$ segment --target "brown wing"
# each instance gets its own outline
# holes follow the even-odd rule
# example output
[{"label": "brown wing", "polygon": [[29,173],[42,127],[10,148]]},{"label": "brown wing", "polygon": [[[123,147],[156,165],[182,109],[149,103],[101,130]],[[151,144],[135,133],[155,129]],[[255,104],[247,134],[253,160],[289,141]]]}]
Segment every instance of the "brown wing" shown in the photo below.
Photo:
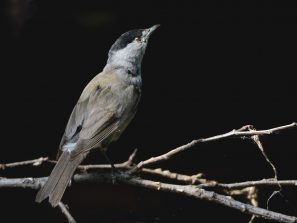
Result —
[{"label": "brown wing", "polygon": [[119,103],[119,99],[117,95],[112,92],[110,87],[106,87],[99,92],[91,94],[87,106],[88,115],[84,120],[75,149],[71,152],[72,154],[72,158],[76,157],[79,154],[86,152],[95,147],[100,145],[103,140],[107,138],[115,132],[118,128],[118,120],[117,115],[120,108]]},{"label": "brown wing", "polygon": [[94,148],[98,147],[103,141],[113,135],[114,132],[118,130],[118,121],[113,119],[108,119],[104,125],[105,127],[100,131],[98,131],[98,134],[88,139],[79,139],[75,148],[71,153],[71,159],[74,159],[79,155],[87,152]]},{"label": "brown wing", "polygon": [[[74,124],[73,126],[67,126],[65,133],[70,133],[71,137],[69,138],[67,142],[76,143],[75,149],[71,153],[71,157],[74,158],[78,155],[82,153],[86,152],[95,147],[99,146],[102,141],[110,136],[117,130],[118,126],[118,121],[117,114],[119,113],[119,109],[121,109],[119,105],[119,99],[118,95],[113,92],[110,87],[106,87],[102,89],[95,89],[93,93],[92,91],[86,102],[78,104],[73,112],[73,117],[77,119],[73,120],[75,121],[69,120],[69,125]],[[81,108],[82,105],[85,108]]]},{"label": "brown wing", "polygon": [[[60,155],[64,145],[67,143],[75,143],[77,142],[84,124],[88,117],[92,117],[89,114],[97,109],[91,106],[94,105],[94,100],[100,101],[100,99],[109,89],[108,84],[108,80],[105,80],[107,75],[99,74],[93,78],[85,88],[80,97],[72,112],[68,122],[63,136],[61,140],[57,157]],[[98,83],[102,83],[107,87],[102,88]],[[89,130],[87,134],[91,134],[91,130]],[[102,106],[102,102],[98,104],[101,104],[98,106]],[[104,107],[101,108],[104,109]]]},{"label": "brown wing", "polygon": [[86,100],[82,101],[78,101],[71,114],[69,119],[63,136],[60,143],[59,150],[57,156],[57,160],[62,153],[63,147],[66,143],[76,142],[78,139],[79,134],[82,128],[82,126],[86,117],[86,109],[89,99],[88,97]]}]

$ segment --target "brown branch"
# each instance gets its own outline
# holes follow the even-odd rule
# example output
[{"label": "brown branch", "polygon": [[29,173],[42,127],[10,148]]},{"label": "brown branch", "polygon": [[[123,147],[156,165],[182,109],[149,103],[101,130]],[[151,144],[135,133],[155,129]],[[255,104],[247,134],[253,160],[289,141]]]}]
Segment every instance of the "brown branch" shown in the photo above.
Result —
[{"label": "brown branch", "polygon": [[[140,170],[140,172],[153,175],[175,180],[180,181],[186,183],[194,184],[203,183],[209,183],[210,181],[202,178],[203,174],[199,173],[194,175],[186,175],[172,172],[168,170],[163,170],[160,168],[154,169],[144,168]],[[8,167],[15,167],[23,165],[29,165],[33,164],[35,166],[40,165],[45,162],[51,163],[55,164],[57,162],[53,160],[49,160],[48,157],[39,157],[41,158],[25,161],[17,162],[6,164],[0,164],[0,168],[4,169]],[[127,161],[121,163],[115,164],[113,165],[117,168],[120,169],[129,169],[133,168],[135,156],[136,158],[137,149],[135,149],[131,155],[129,157]],[[109,164],[92,164],[90,165],[79,165],[77,169],[83,172],[90,170],[107,169],[111,169],[111,165]]]},{"label": "brown branch", "polygon": [[154,169],[144,168],[143,168],[139,171],[142,173],[148,173],[154,175],[159,176],[170,179],[175,180],[186,183],[191,184],[205,183],[209,183],[210,181],[207,180],[202,178],[204,174],[200,173],[193,175],[189,175],[181,174],[169,171],[170,170],[163,170],[160,168]]},{"label": "brown branch", "polygon": [[26,161],[16,162],[4,164],[0,164],[0,169],[3,169],[15,167],[25,165],[29,165],[38,166],[42,164],[43,162],[48,161],[48,157],[39,157],[41,158]]},{"label": "brown branch", "polygon": [[[112,176],[111,174],[88,174],[78,174],[74,175],[73,181],[77,183],[88,182],[107,182],[112,183],[115,177],[117,182],[119,182],[135,186],[147,188],[159,191],[163,191],[168,192],[175,193],[199,199],[205,200],[223,205],[242,212],[247,214],[254,215],[258,217],[276,221],[284,223],[297,223],[297,218],[293,216],[286,215],[247,204],[234,200],[233,198],[200,188],[194,185],[180,185],[170,184],[141,179],[134,177],[130,175],[117,173]],[[9,185],[15,187],[36,189],[40,188],[47,178],[45,177],[43,178],[18,178],[16,179],[0,178],[0,189],[3,181],[5,181],[4,185],[8,186]]]},{"label": "brown branch", "polygon": [[241,189],[225,190],[226,193],[231,196],[245,196],[248,201],[254,206],[257,206],[258,208],[258,192],[256,187],[248,187]]},{"label": "brown branch", "polygon": [[[262,144],[260,140],[260,139],[259,135],[255,135],[251,137],[253,141],[254,141],[261,152],[266,161],[271,167],[273,171],[274,175],[274,178],[277,182],[278,180],[278,175],[277,170],[275,166],[271,161],[266,153]],[[278,190],[273,191],[271,195],[269,197],[266,202],[266,206],[268,210],[269,208],[269,203],[272,198],[277,194],[281,192],[282,188],[280,184],[277,186],[279,187]],[[248,129],[249,130],[256,130],[253,126],[249,126]]]},{"label": "brown branch", "polygon": [[[147,168],[143,168],[139,171],[142,173],[151,174],[156,176],[160,176],[166,178],[176,180],[181,182],[193,184],[203,183],[207,183],[211,182],[205,179],[202,179],[203,174],[201,173],[196,174],[191,176],[172,172],[168,170],[162,170],[161,168],[153,169]],[[136,158],[137,149],[135,149],[131,155],[129,157],[127,161],[117,164],[113,165],[117,168],[122,169],[129,169],[133,168],[135,156]],[[84,172],[88,170],[97,169],[111,169],[111,165],[109,164],[99,164],[97,165],[81,165],[77,168]]]},{"label": "brown branch", "polygon": [[266,219],[272,220],[280,222],[295,223],[297,222],[297,218],[293,216],[290,216],[275,212],[264,209],[240,202],[233,199],[227,196],[223,195],[210,191],[203,190],[196,187],[192,185],[184,185],[186,186],[178,185],[167,184],[145,180],[141,180],[133,178],[125,182],[132,185],[141,186],[160,191],[164,191],[176,193],[208,201],[216,203],[235,209],[244,213],[252,215]]},{"label": "brown branch", "polygon": [[75,219],[73,218],[69,211],[69,209],[64,203],[60,202],[59,202],[58,206],[60,209],[63,215],[65,216],[69,223],[76,223]]},{"label": "brown branch", "polygon": [[280,186],[278,185],[285,186],[293,186],[297,187],[297,180],[277,180],[273,178],[271,179],[264,179],[256,181],[250,181],[235,183],[222,183],[214,182],[203,184],[198,185],[199,188],[210,188],[214,187],[226,189],[240,189],[248,187],[257,186]]},{"label": "brown branch", "polygon": [[[29,165],[38,166],[46,162],[55,164],[57,162],[54,160],[49,160],[48,157],[42,157],[35,159],[31,160],[16,162],[4,164],[0,164],[0,171],[1,169],[3,170],[7,168],[18,167],[18,166]],[[127,169],[132,167],[133,165],[133,160],[134,160],[136,155],[137,149],[135,149],[131,155],[129,157],[127,161],[117,164],[114,166],[120,169]],[[78,169],[84,171],[86,171],[92,169],[111,169],[111,165],[109,164],[101,164],[97,165],[82,165],[78,166]]]},{"label": "brown branch", "polygon": [[146,166],[159,163],[159,162],[167,160],[179,153],[191,148],[195,146],[200,143],[204,143],[229,138],[235,136],[243,137],[244,136],[250,137],[252,136],[259,135],[257,136],[264,135],[269,135],[277,132],[283,130],[297,127],[297,123],[295,122],[288,125],[286,125],[278,127],[265,130],[249,130],[249,125],[243,127],[237,130],[233,130],[224,134],[219,135],[206,138],[203,138],[195,140],[189,143],[173,149],[166,153],[155,157],[152,157],[144,161],[139,162],[136,167],[132,170],[129,172],[131,173],[136,171]]},{"label": "brown branch", "polygon": [[[130,169],[133,165],[135,157],[136,157],[137,149],[135,149],[129,157],[127,161],[121,163],[115,164],[114,165],[116,168],[121,169]],[[97,165],[79,165],[78,169],[85,172],[85,171],[95,169],[111,169],[111,165],[109,164],[99,164]]]}]

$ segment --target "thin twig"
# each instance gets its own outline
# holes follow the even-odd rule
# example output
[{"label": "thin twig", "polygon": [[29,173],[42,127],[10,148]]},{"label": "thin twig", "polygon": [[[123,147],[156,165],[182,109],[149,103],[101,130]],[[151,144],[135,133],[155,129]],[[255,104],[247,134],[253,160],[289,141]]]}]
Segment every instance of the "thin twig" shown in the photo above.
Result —
[{"label": "thin twig", "polygon": [[250,126],[245,126],[237,130],[233,130],[227,133],[211,137],[198,139],[193,141],[189,143],[173,149],[166,153],[155,157],[152,157],[146,160],[139,162],[136,167],[132,170],[131,169],[130,173],[137,171],[142,168],[146,166],[158,163],[169,159],[175,155],[179,153],[195,146],[200,143],[210,142],[232,137],[235,136],[243,137],[244,136],[267,135],[278,132],[278,131],[297,127],[297,123],[295,122],[288,125],[286,125],[278,127],[265,130],[252,130],[246,129]]},{"label": "thin twig", "polygon": [[60,202],[59,202],[58,206],[60,209],[62,213],[67,219],[69,223],[76,223],[75,219],[73,218],[68,209],[68,208],[64,203]]},{"label": "thin twig", "polygon": [[38,166],[42,164],[44,162],[48,160],[48,157],[39,157],[41,158],[26,161],[16,162],[4,164],[0,164],[0,169],[3,169],[15,167],[25,165],[29,165]]},{"label": "thin twig", "polygon": [[255,215],[252,215],[248,223],[253,223],[255,221],[256,217]]},{"label": "thin twig", "polygon": [[186,183],[193,184],[203,183],[207,183],[211,182],[207,180],[202,178],[204,174],[200,173],[193,175],[189,175],[181,174],[169,171],[170,170],[162,170],[161,168],[153,169],[145,168],[140,169],[141,173],[148,173],[154,175],[159,176],[170,179],[175,180]]},{"label": "thin twig", "polygon": [[[277,170],[275,166],[271,161],[266,153],[262,144],[260,140],[260,136],[259,135],[255,135],[251,137],[253,141],[254,141],[261,152],[261,153],[265,159],[267,163],[271,166],[272,170],[273,170],[274,176],[275,181],[278,181],[278,175]],[[280,184],[278,184],[279,189],[274,191],[273,192],[269,197],[266,202],[266,206],[268,210],[269,208],[269,203],[270,201],[276,194],[281,193],[282,188]],[[248,129],[253,131],[256,130],[253,126],[249,126]]]},{"label": "thin twig", "polygon": [[250,181],[235,183],[220,183],[214,182],[203,184],[198,185],[199,188],[210,188],[214,187],[226,189],[238,189],[255,186],[280,186],[278,185],[287,186],[293,186],[297,187],[297,180],[278,180],[278,181],[273,178],[271,179],[264,179],[256,181]]},{"label": "thin twig", "polygon": [[[2,169],[11,168],[19,166],[28,165],[38,166],[46,162],[55,164],[58,161],[53,160],[49,160],[48,157],[40,157],[40,158],[29,160],[17,162],[2,164],[0,164],[0,170]],[[133,159],[134,159],[136,155],[137,149],[135,149],[131,155],[129,157],[127,161],[117,164],[114,166],[120,169],[126,169],[131,168],[131,167],[133,164]],[[80,170],[85,171],[93,169],[111,169],[111,165],[109,164],[100,164],[98,165],[79,165],[78,168]]]}]

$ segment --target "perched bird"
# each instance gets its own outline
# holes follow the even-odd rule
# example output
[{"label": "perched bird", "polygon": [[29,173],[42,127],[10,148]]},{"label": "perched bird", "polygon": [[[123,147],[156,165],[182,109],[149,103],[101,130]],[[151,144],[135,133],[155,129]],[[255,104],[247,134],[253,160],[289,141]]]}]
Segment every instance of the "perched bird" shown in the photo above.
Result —
[{"label": "perched bird", "polygon": [[150,36],[159,25],[155,25],[147,29],[138,29],[129,31],[121,35],[112,46],[109,51],[107,63],[102,72],[93,78],[85,88],[73,110],[67,125],[59,147],[59,158],[47,181],[39,191],[36,196],[36,202],[40,202],[49,197],[49,201],[53,207],[57,206],[61,199],[68,184],[77,167],[92,149],[99,148],[104,154],[109,144],[113,141],[117,140],[121,134],[133,118],[136,112],[138,104],[140,99],[142,82],[141,77],[141,64],[148,42]]}]

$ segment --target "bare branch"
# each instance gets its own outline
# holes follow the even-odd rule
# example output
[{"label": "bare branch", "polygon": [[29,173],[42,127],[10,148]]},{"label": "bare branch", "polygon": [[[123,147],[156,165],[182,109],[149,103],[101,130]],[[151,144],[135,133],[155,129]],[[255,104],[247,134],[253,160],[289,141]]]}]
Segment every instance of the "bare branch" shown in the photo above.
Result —
[{"label": "bare branch", "polygon": [[250,130],[247,128],[251,126],[244,126],[241,128],[237,130],[233,130],[227,133],[207,138],[203,138],[195,140],[189,143],[173,149],[166,153],[155,157],[150,158],[144,161],[139,162],[136,167],[132,170],[129,172],[131,173],[136,171],[144,167],[149,165],[158,163],[169,159],[175,155],[179,153],[195,146],[200,143],[215,141],[236,136],[242,137],[245,136],[249,137],[257,135],[259,136],[262,135],[268,135],[283,130],[297,127],[297,123],[295,122],[291,124],[278,127],[265,130]]},{"label": "bare branch", "polygon": [[235,183],[220,183],[214,182],[203,184],[198,185],[198,187],[203,188],[209,188],[214,187],[226,189],[238,189],[255,186],[280,186],[278,185],[287,186],[293,186],[297,187],[297,180],[276,180],[273,178],[271,179],[264,179],[256,181],[250,181]]},{"label": "bare branch", "polygon": [[139,171],[143,173],[148,173],[150,174],[159,176],[170,179],[175,180],[186,183],[193,184],[203,183],[207,183],[211,182],[207,180],[202,178],[203,176],[203,174],[202,173],[198,173],[194,175],[186,175],[173,172],[172,172],[168,170],[162,170],[161,168],[153,169],[145,168],[143,168]]},{"label": "bare branch", "polygon": [[69,208],[64,204],[65,203],[59,202],[58,206],[60,209],[62,213],[67,219],[69,223],[76,223],[75,219],[73,218],[69,211]]},{"label": "bare branch", "polygon": [[[263,218],[280,222],[297,222],[297,218],[292,216],[288,216],[261,208],[246,204],[235,200],[227,196],[221,195],[217,193],[198,188],[197,186],[191,185],[177,185],[169,184],[147,180],[142,179],[133,177],[133,178],[129,175],[125,175],[121,174],[116,176],[118,182],[119,181],[127,184],[153,189],[159,191],[164,191],[181,194],[199,199],[206,200],[220,204],[240,211],[244,213],[250,214],[255,216]],[[75,175],[75,181],[77,182],[84,181],[89,179],[98,182],[106,181],[111,182],[110,176],[108,175],[84,174],[86,175]]]},{"label": "bare branch", "polygon": [[37,190],[38,189],[44,184],[47,179],[47,177],[35,178],[28,177],[26,178],[11,178],[13,179],[8,178],[0,177],[0,188],[28,188]]},{"label": "bare branch", "polygon": [[[7,168],[11,168],[19,166],[28,165],[38,166],[46,162],[55,164],[57,162],[54,160],[49,160],[48,157],[42,157],[35,159],[31,160],[16,162],[4,164],[0,164],[0,171],[1,169],[3,170]],[[136,154],[137,150],[136,148],[130,156],[129,156],[128,160],[122,163],[116,164],[114,166],[120,169],[126,169],[131,168],[133,164],[133,159],[134,161]],[[84,171],[86,171],[92,169],[111,169],[111,165],[109,164],[101,164],[97,165],[82,165],[78,166],[78,169]]]},{"label": "bare branch", "polygon": [[257,216],[253,215],[252,216],[248,223],[253,223],[255,221],[256,217]]},{"label": "bare branch", "polygon": [[[132,167],[134,162],[133,162],[136,156],[137,150],[136,148],[129,157],[127,161],[118,164],[114,164],[115,167],[121,169],[128,169]],[[109,164],[99,164],[97,165],[79,165],[78,168],[80,170],[84,171],[84,172],[88,170],[95,169],[111,169],[111,165]]]},{"label": "bare branch", "polygon": [[[168,170],[163,170],[160,168],[154,169],[144,168],[140,170],[140,172],[154,175],[183,182],[186,183],[194,184],[203,183],[210,183],[211,181],[204,179],[202,179],[203,174],[199,173],[194,175],[186,175],[172,172]],[[16,167],[22,165],[29,165],[34,164],[32,165],[36,166],[36,164],[40,165],[45,162],[51,163],[55,164],[57,162],[53,160],[49,160],[48,157],[39,157],[41,158],[31,160],[12,163],[6,164],[0,164],[0,168],[4,169],[7,167]],[[111,169],[111,165],[109,164],[93,164],[89,165],[79,165],[77,169],[83,172],[87,172],[88,170],[107,169]],[[137,150],[136,148],[131,155],[129,157],[127,161],[121,163],[115,164],[114,165],[116,168],[121,169],[130,169],[132,168],[134,164],[133,160],[135,159]]]},{"label": "bare branch", "polygon": [[[278,180],[276,170],[264,151],[258,136],[271,134],[278,131],[297,127],[295,122],[291,124],[265,130],[258,130],[252,129],[252,126],[248,125],[236,130],[233,130],[224,134],[211,137],[194,140],[189,143],[173,149],[166,153],[159,156],[150,158],[134,165],[134,159],[136,155],[136,150],[132,153],[127,161],[115,165],[117,168],[128,169],[127,173],[117,173],[112,175],[104,173],[90,174],[85,171],[92,169],[110,169],[111,165],[82,165],[77,168],[85,173],[74,175],[74,182],[107,182],[112,183],[115,179],[119,182],[141,187],[170,192],[218,203],[251,215],[251,222],[257,217],[264,218],[280,222],[297,222],[297,218],[257,207],[258,206],[256,186],[286,186],[297,186],[297,180]],[[169,170],[143,168],[149,165],[158,163],[169,159],[175,155],[192,147],[200,143],[215,141],[227,138],[234,137],[248,137],[254,140],[258,146],[267,161],[273,168],[275,175],[274,179],[265,179],[257,181],[249,181],[245,182],[224,184],[204,179],[201,179],[202,174],[192,175],[193,176],[170,172]],[[48,177],[36,178],[14,178],[12,179],[0,177],[0,188],[24,188],[39,189],[45,182]],[[180,185],[157,182],[134,177],[131,173],[133,173],[137,171],[176,180],[183,183],[192,184],[196,184],[200,183],[200,185]],[[31,165],[38,166],[45,162],[56,163],[46,157],[42,157],[37,159],[25,161],[6,164],[0,164],[0,169],[2,169],[24,165]],[[244,195],[249,200],[252,205],[246,204],[235,200],[228,196],[205,190],[206,188],[223,188],[226,194],[231,196]],[[67,218],[69,222],[75,222],[66,206],[61,202],[59,206],[62,212]]]},{"label": "bare branch", "polygon": [[[255,135],[251,137],[253,141],[257,144],[257,146],[261,152],[264,157],[266,161],[271,167],[274,173],[274,178],[277,182],[278,178],[278,176],[276,167],[275,166],[271,161],[266,153],[262,144],[260,140],[260,139],[259,135]],[[273,192],[269,197],[266,202],[267,209],[269,209],[269,203],[270,201],[276,194],[281,193],[282,188],[280,184],[278,185],[279,189],[274,191]],[[248,129],[251,130],[256,130],[253,126],[249,126]]]},{"label": "bare branch", "polygon": [[[297,223],[297,218],[293,216],[290,216],[275,212],[271,211],[251,205],[240,202],[233,199],[228,196],[223,195],[210,191],[205,190],[193,185],[180,185],[170,184],[141,179],[134,177],[130,175],[117,173],[113,175],[107,174],[101,173],[103,174],[76,174],[73,179],[75,183],[90,182],[107,182],[111,183],[115,179],[119,182],[135,186],[147,188],[159,191],[164,191],[168,192],[175,193],[200,199],[205,200],[223,205],[234,209],[242,212],[248,214],[267,219],[285,223]],[[16,179],[0,178],[0,188],[4,181],[6,186],[11,185],[15,187],[37,189],[45,182],[46,178],[20,178]]]},{"label": "bare branch", "polygon": [[245,187],[247,188],[239,189],[235,189],[226,191],[228,195],[235,196],[245,196],[248,201],[249,199],[250,204],[251,204],[258,207],[258,195],[256,187]]},{"label": "bare branch", "polygon": [[[129,172],[130,173],[149,165],[158,163],[162,161],[167,160],[173,156],[194,146],[200,143],[210,142],[232,137],[233,136],[241,136],[239,137],[248,136],[253,136],[268,135],[283,130],[297,127],[297,123],[293,121],[293,123],[286,125],[273,128],[265,130],[255,130],[251,129],[251,125],[244,126],[239,129],[230,131],[230,132],[223,134],[211,137],[198,139],[193,141],[189,143],[173,149],[166,153],[156,157],[152,157],[144,161],[139,162],[134,170]],[[0,164],[0,169],[4,169],[9,167],[13,167],[32,164],[32,165],[37,166],[41,164],[46,161],[51,163],[55,163],[55,161],[49,160],[48,161],[48,157],[40,157],[40,158],[32,160],[17,162],[5,164]],[[135,157],[137,150],[134,150],[127,161],[116,165],[115,166],[119,168],[129,168],[132,166],[134,157]],[[78,168],[85,171],[89,169],[110,168],[110,165],[80,165]]]},{"label": "bare branch", "polygon": [[247,214],[254,215],[263,218],[280,222],[295,223],[297,222],[297,218],[293,216],[289,216],[257,207],[237,201],[227,196],[221,195],[217,193],[200,189],[192,185],[185,185],[187,186],[167,184],[145,180],[141,180],[134,178],[127,180],[126,183],[138,186],[144,186],[155,190],[171,192],[181,194],[188,196],[213,202],[235,209]]},{"label": "bare branch", "polygon": [[39,157],[41,158],[26,161],[16,162],[5,164],[0,164],[0,169],[3,169],[15,167],[25,165],[29,165],[38,166],[42,164],[44,162],[48,160],[48,157]]}]

